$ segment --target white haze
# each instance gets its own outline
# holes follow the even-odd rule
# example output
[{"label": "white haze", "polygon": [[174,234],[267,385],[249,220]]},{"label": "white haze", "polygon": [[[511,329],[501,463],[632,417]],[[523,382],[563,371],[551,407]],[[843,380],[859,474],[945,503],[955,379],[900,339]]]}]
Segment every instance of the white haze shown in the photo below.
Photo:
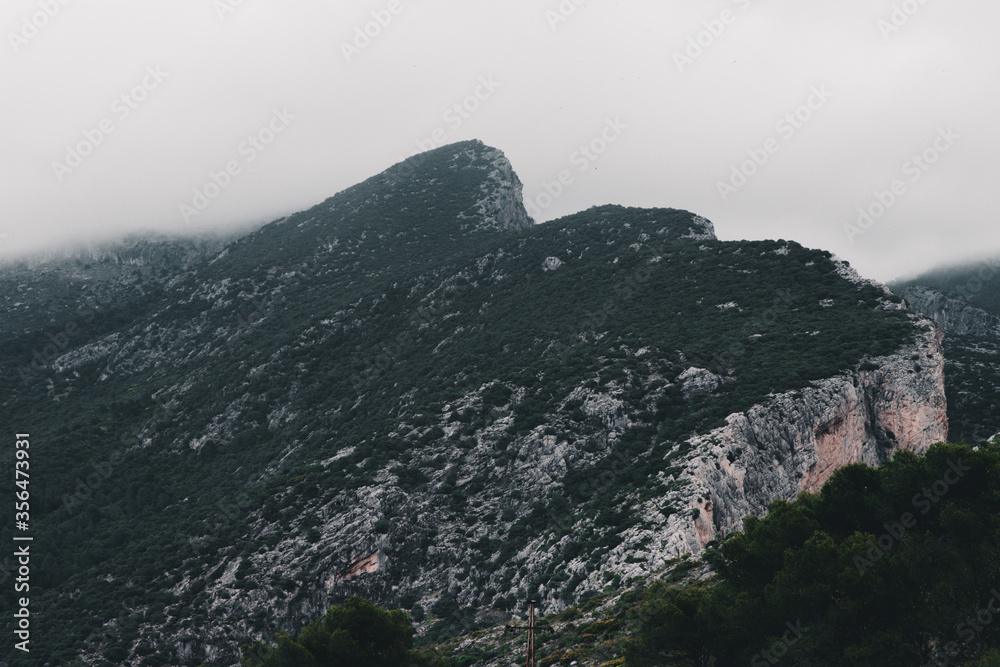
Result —
[{"label": "white haze", "polygon": [[[476,137],[505,151],[524,183],[526,200],[550,205],[536,211],[539,223],[603,203],[684,208],[711,218],[723,239],[785,238],[836,252],[868,276],[884,280],[947,262],[1000,251],[1000,234],[993,218],[998,158],[999,5],[985,0],[843,0],[837,3],[805,3],[800,0],[724,0],[702,3],[667,0],[383,0],[334,3],[315,0],[7,0],[0,11],[0,82],[8,100],[0,109],[1,252],[7,255],[75,240],[107,238],[140,229],[182,234],[255,225],[310,206],[424,147]],[[232,160],[239,171],[189,223],[180,212]],[[724,201],[717,185],[752,154],[769,159]],[[251,162],[244,142],[270,123],[277,109],[286,125]],[[52,163],[67,161],[67,149],[97,137],[101,126],[114,129],[71,172]],[[620,132],[595,161],[574,154],[617,118]],[[896,182],[898,193],[880,218],[857,230],[858,208],[874,206]],[[364,49],[346,56],[342,47],[378,17],[386,24]],[[679,65],[674,56],[699,39],[708,46],[691,62]],[[545,187],[568,169],[573,180],[549,203]],[[480,98],[466,118],[448,110],[478,91]],[[906,170],[904,163],[927,149],[935,164]],[[803,122],[777,124],[797,109]]]}]

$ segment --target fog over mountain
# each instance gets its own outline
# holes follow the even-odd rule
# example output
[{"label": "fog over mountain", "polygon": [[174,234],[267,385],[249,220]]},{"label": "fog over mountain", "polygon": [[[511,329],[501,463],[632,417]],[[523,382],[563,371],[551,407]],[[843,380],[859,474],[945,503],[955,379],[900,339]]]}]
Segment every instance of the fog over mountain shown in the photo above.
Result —
[{"label": "fog over mountain", "polygon": [[527,210],[539,223],[601,204],[683,207],[711,218],[721,239],[789,239],[835,252],[870,277],[887,280],[927,267],[999,250],[992,194],[998,144],[996,95],[987,88],[996,78],[999,47],[992,33],[1000,7],[985,0],[933,3],[847,0],[836,5],[808,6],[788,0],[724,0],[706,5],[673,1],[547,0],[539,3],[379,0],[359,2],[224,0],[154,5],[116,0],[82,2],[11,0],[0,11],[4,40],[0,81],[15,102],[0,108],[1,256],[80,239],[110,238],[143,228],[176,235],[208,230],[244,230],[307,207],[417,151],[475,137],[506,152],[524,182]]},{"label": "fog over mountain", "polygon": [[1000,636],[993,622],[1000,589],[1000,241],[996,223],[998,22],[1000,6],[983,0],[844,0],[836,4],[764,0],[463,0],[201,0],[197,2],[10,0],[0,8],[0,84],[9,96],[0,112],[0,420],[9,430],[0,454],[15,499],[0,525],[0,611],[8,620],[0,667],[510,667],[658,667],[665,665],[1000,665]]}]

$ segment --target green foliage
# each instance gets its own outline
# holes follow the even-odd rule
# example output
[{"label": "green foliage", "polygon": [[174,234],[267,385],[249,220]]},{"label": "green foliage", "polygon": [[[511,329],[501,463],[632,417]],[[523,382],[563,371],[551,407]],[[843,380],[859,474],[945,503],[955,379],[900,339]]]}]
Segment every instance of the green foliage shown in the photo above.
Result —
[{"label": "green foliage", "polygon": [[994,338],[948,334],[945,340],[945,365],[946,394],[948,403],[949,435],[950,440],[979,444],[1000,431],[1000,355],[1000,343]]},{"label": "green foliage", "polygon": [[795,502],[773,502],[766,518],[747,517],[744,530],[705,553],[718,575],[712,582],[679,588],[662,583],[648,590],[637,633],[628,643],[626,666],[658,665],[769,664],[776,655],[787,665],[895,665],[942,664],[939,660],[986,660],[1000,648],[1000,636],[990,624],[1000,620],[995,612],[971,621],[979,610],[1000,607],[1000,451],[941,444],[933,446],[922,459],[903,450],[878,471],[858,464],[838,470],[818,495],[803,494]]},{"label": "green foliage", "polygon": [[359,597],[353,597],[341,604],[330,608],[322,618],[306,626],[295,639],[279,633],[275,645],[265,645],[260,642],[243,646],[241,663],[242,667],[357,667],[362,664],[368,667],[444,667],[444,663],[428,658],[424,653],[412,651],[413,628],[408,616],[400,610],[387,611]]},{"label": "green foliage", "polygon": [[505,406],[510,399],[512,393],[510,389],[504,385],[499,384],[492,385],[482,393],[482,401],[485,406],[498,407]]},{"label": "green foliage", "polygon": [[[538,574],[569,603],[580,579],[560,576],[559,558],[587,557],[592,570],[638,520],[628,509],[637,494],[656,497],[658,474],[679,469],[685,450],[675,444],[778,392],[798,388],[898,348],[914,331],[903,313],[881,309],[879,290],[843,279],[828,254],[781,241],[723,242],[690,238],[692,215],[686,211],[605,206],[527,229],[491,229],[478,211],[493,164],[476,156],[478,143],[467,142],[402,164],[303,212],[278,221],[228,246],[227,252],[149,290],[81,327],[67,352],[89,346],[65,372],[50,368],[59,403],[42,380],[3,394],[2,413],[8,423],[29,423],[41,446],[31,460],[44,474],[32,480],[32,510],[39,553],[51,556],[33,572],[40,614],[35,629],[46,640],[23,659],[31,666],[57,663],[59,654],[75,654],[96,632],[115,657],[142,641],[168,655],[149,635],[151,618],[188,629],[203,626],[218,609],[204,580],[215,565],[240,555],[244,560],[230,596],[263,584],[248,556],[276,548],[285,536],[320,543],[319,526],[296,518],[332,501],[348,507],[359,490],[382,480],[415,497],[391,517],[386,576],[401,580],[425,565],[437,526],[398,518],[432,506],[422,517],[474,517],[475,502],[498,490],[484,481],[503,477],[516,457],[529,455],[520,438],[535,429],[570,443],[567,476],[534,506],[511,492],[487,540],[456,545],[448,555],[488,575],[539,535],[567,536],[570,519],[594,519],[595,529],[574,535]],[[607,446],[597,438],[607,427],[568,394],[583,386],[596,393],[621,392],[628,429]],[[0,345],[0,374],[10,379],[58,329],[41,325]],[[674,381],[688,365],[710,368],[725,380],[711,395],[686,398]],[[434,637],[467,630],[475,613],[463,610],[434,620]],[[469,453],[485,429],[495,433],[480,444],[494,449],[481,470],[468,470]],[[300,589],[302,577],[266,581],[281,597]],[[179,597],[149,603],[146,598],[190,581]],[[553,254],[566,258],[561,268],[546,273],[541,264]],[[274,618],[254,618],[258,631],[274,626]],[[465,582],[478,594],[485,586],[471,576]],[[513,416],[506,430],[492,426]]]},{"label": "green foliage", "polygon": [[942,292],[967,299],[972,305],[995,315],[1000,315],[1000,258],[994,257],[976,263],[943,268],[931,271],[909,280],[893,282],[890,286],[898,294],[908,287],[918,285],[932,288]]},{"label": "green foliage", "polygon": [[427,632],[421,639],[422,645],[429,645],[442,642],[450,638],[461,634],[474,628],[475,610],[470,608],[460,606],[456,599],[449,595],[443,595],[430,607],[430,612],[437,620],[433,622]]}]

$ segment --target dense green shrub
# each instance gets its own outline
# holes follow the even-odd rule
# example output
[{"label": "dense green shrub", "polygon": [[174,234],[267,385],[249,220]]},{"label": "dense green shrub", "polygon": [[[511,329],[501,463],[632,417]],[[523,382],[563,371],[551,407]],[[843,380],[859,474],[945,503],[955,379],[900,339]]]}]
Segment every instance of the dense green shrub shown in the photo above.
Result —
[{"label": "dense green shrub", "polygon": [[743,530],[705,554],[718,574],[714,581],[679,588],[661,583],[649,591],[636,636],[627,644],[628,667],[669,664],[771,664],[776,655],[787,665],[876,665],[968,664],[986,651],[997,653],[1000,637],[993,625],[1000,617],[1000,525],[1000,451],[941,444],[933,446],[922,459],[904,450],[879,470],[853,464],[836,472],[818,495],[803,494],[794,502],[776,501],[765,518],[747,517]]},{"label": "dense green shrub", "polygon": [[283,634],[278,635],[276,644],[268,645],[258,641],[242,647],[241,666],[246,667],[394,667],[445,667],[444,663],[413,650],[413,629],[408,616],[400,610],[387,611],[359,597],[353,597],[341,604],[330,608],[322,618],[306,626],[295,639]]}]

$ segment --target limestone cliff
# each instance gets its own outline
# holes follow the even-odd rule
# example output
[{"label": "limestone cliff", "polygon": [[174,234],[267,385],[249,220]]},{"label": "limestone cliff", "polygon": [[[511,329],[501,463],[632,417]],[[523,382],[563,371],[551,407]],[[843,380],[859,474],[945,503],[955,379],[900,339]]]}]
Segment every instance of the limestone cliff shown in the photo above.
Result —
[{"label": "limestone cliff", "polygon": [[484,198],[478,201],[476,214],[472,219],[476,221],[475,228],[502,231],[524,229],[534,224],[523,206],[523,185],[503,152],[497,149],[478,144],[465,150],[465,156],[475,164],[477,158],[486,162],[489,166],[487,179],[479,186]]},{"label": "limestone cliff", "polygon": [[694,449],[683,476],[690,483],[679,495],[687,498],[689,508],[699,510],[695,519],[690,519],[692,512],[672,516],[663,550],[670,555],[700,551],[711,539],[740,529],[745,515],[761,515],[774,499],[793,499],[800,491],[816,492],[838,467],[859,462],[877,466],[889,460],[897,449],[923,453],[930,445],[946,439],[948,427],[944,386],[944,362],[941,330],[928,320],[922,321],[924,331],[913,343],[890,356],[879,358],[862,365],[864,369],[813,383],[812,387],[775,396],[769,403],[729,417],[727,425],[691,439]]}]

